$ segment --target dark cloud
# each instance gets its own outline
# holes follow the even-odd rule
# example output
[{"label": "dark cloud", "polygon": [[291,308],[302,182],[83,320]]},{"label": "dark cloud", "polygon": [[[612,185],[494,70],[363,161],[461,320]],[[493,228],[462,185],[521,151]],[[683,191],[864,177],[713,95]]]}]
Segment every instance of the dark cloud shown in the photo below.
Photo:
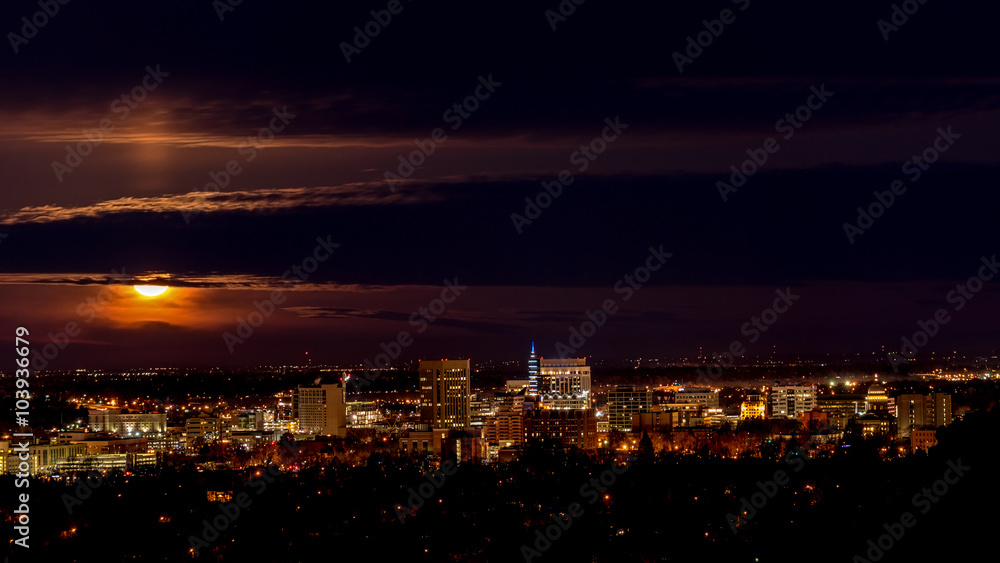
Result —
[{"label": "dark cloud", "polygon": [[[780,286],[802,290],[804,302],[762,345],[793,353],[879,348],[905,334],[954,284],[974,274],[981,257],[996,254],[996,131],[1000,123],[995,27],[998,7],[974,2],[928,2],[886,41],[876,22],[891,15],[892,3],[849,1],[835,5],[723,0],[707,3],[585,2],[553,32],[544,13],[559,1],[487,4],[411,2],[348,64],[341,50],[385,3],[242,2],[220,20],[212,2],[67,4],[26,43],[0,57],[0,148],[5,164],[0,169],[0,274],[12,323],[34,313],[42,330],[58,330],[102,286],[120,290],[106,325],[95,324],[58,362],[98,362],[112,353],[122,363],[182,358],[235,363],[297,358],[307,345],[319,359],[352,361],[409,326],[409,315],[434,297],[446,278],[474,288],[406,353],[453,356],[519,354],[532,334],[554,344],[643,264],[651,246],[674,254],[582,354],[689,354],[699,345],[723,349]],[[852,243],[842,227],[904,175],[901,165],[933,144],[938,128],[952,127],[961,138]],[[295,290],[247,348],[231,356],[219,336],[273,289]],[[987,347],[989,319],[980,309],[942,331],[941,346]],[[724,204],[717,186],[772,136],[781,146]],[[674,55],[726,8],[737,17],[679,73]],[[55,174],[53,169],[106,117],[117,125],[71,173]],[[449,135],[391,190],[383,178],[438,128]],[[141,83],[148,65],[170,74],[120,121],[113,102]],[[481,76],[501,84],[454,130],[443,113],[475,92]],[[248,161],[239,149],[285,106],[296,116]],[[319,238],[341,244],[307,279],[288,284],[281,274],[312,256]],[[816,87],[834,93],[788,138],[777,131],[778,122],[804,105]],[[585,169],[578,168],[579,154],[616,117],[629,126]],[[0,6],[4,32],[19,32],[21,18],[39,10],[37,0],[14,0]],[[154,281],[177,288],[159,301],[147,301],[118,286]],[[573,175],[558,197],[534,211],[527,204],[564,170]],[[232,162],[241,168],[223,181],[213,179]],[[518,232],[511,214],[531,216]],[[996,291],[987,286],[981,302],[991,304]],[[221,184],[219,193],[204,192],[211,180]]]},{"label": "dark cloud", "polygon": [[98,204],[83,212],[69,208],[53,214],[67,219],[8,224],[0,269],[7,272],[93,272],[125,267],[133,273],[164,272],[182,280],[215,273],[272,280],[313,253],[318,236],[342,244],[331,259],[323,263],[308,282],[355,285],[436,284],[453,276],[477,285],[609,286],[642,264],[651,245],[673,253],[668,270],[649,281],[654,284],[783,284],[828,279],[891,281],[943,278],[964,279],[980,256],[996,253],[991,216],[998,196],[980,186],[996,169],[938,163],[851,244],[842,225],[858,220],[858,206],[866,207],[900,175],[897,167],[847,168],[759,173],[724,204],[714,184],[721,176],[617,177],[580,177],[518,235],[510,214],[525,214],[525,198],[535,198],[541,189],[538,181],[521,181],[439,184],[409,196],[390,193],[384,186],[365,193],[360,187],[346,200],[295,190],[297,205],[246,209],[241,194],[225,194],[232,206],[207,207],[186,225],[180,213],[122,211]]},{"label": "dark cloud", "polygon": [[207,213],[231,213],[250,212],[267,213],[319,207],[367,205],[396,205],[431,201],[441,196],[429,191],[421,191],[414,185],[400,185],[396,191],[385,190],[385,183],[374,184],[346,185],[335,187],[291,188],[235,192],[209,191],[197,191],[179,195],[150,198],[122,198],[80,207],[62,207],[54,206],[28,207],[0,216],[0,225],[70,221],[81,218],[94,219],[114,218],[125,215],[167,215],[172,213],[183,219],[186,225]]}]

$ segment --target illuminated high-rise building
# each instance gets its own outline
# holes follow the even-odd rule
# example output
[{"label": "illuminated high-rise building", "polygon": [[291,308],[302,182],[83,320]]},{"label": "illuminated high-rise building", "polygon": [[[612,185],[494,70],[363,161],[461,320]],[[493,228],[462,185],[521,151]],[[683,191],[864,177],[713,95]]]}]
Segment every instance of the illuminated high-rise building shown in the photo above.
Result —
[{"label": "illuminated high-rise building", "polygon": [[493,400],[480,394],[474,394],[470,396],[470,425],[473,427],[483,427],[488,419],[495,414],[495,408]]},{"label": "illuminated high-rise building", "polygon": [[951,423],[952,415],[952,408],[951,395],[947,393],[930,393],[926,395],[918,394],[904,394],[899,396],[896,401],[896,415],[898,422],[898,432],[901,437],[911,436],[911,431],[920,429],[924,427],[936,430],[939,426],[946,426]]},{"label": "illuminated high-rise building", "polygon": [[816,407],[817,395],[815,385],[783,385],[776,383],[771,389],[771,413],[774,418],[796,418],[803,413],[810,411]]},{"label": "illuminated high-rise building", "polygon": [[539,375],[540,377],[539,360],[535,353],[534,341],[532,344],[528,362],[528,395],[539,395]]},{"label": "illuminated high-rise building", "polygon": [[342,383],[313,386],[300,386],[293,392],[293,413],[298,422],[298,429],[303,432],[342,437],[346,437],[347,422],[345,389]]},{"label": "illuminated high-rise building", "polygon": [[564,359],[540,359],[540,365],[541,393],[557,392],[562,393],[590,393],[591,387],[591,372],[585,358],[568,358]]},{"label": "illuminated high-rise building", "polygon": [[633,429],[633,414],[650,413],[653,401],[652,392],[647,389],[643,389],[632,386],[618,386],[608,393],[608,406],[607,411],[610,431],[629,432]]},{"label": "illuminated high-rise building", "polygon": [[523,418],[524,414],[522,410],[515,411],[502,407],[496,414],[487,421],[487,438],[490,443],[498,447],[506,448],[513,447],[519,447],[522,445],[524,436],[523,427]]},{"label": "illuminated high-rise building", "polygon": [[582,409],[591,408],[591,374],[585,358],[547,359],[541,358],[539,367],[540,375],[539,395],[543,408],[570,409]]},{"label": "illuminated high-rise building", "polygon": [[427,424],[434,428],[467,428],[471,423],[470,384],[471,372],[469,359],[463,360],[421,360],[419,364],[419,375],[421,404],[420,409],[421,423]]}]

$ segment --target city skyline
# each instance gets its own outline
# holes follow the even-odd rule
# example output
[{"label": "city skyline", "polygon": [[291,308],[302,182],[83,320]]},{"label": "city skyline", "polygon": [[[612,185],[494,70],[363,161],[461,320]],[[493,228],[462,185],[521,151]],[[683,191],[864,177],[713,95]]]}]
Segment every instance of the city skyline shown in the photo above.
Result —
[{"label": "city skyline", "polygon": [[997,233],[1000,109],[996,5],[964,0],[850,0],[833,4],[747,0],[653,3],[634,0],[275,2],[105,2],[8,0],[0,5],[0,328],[7,355],[0,354],[0,514],[9,561],[303,561],[516,562],[785,561],[791,553],[830,563],[940,560],[990,547],[992,520],[982,517],[982,500],[996,497],[1000,416],[1000,238]]}]

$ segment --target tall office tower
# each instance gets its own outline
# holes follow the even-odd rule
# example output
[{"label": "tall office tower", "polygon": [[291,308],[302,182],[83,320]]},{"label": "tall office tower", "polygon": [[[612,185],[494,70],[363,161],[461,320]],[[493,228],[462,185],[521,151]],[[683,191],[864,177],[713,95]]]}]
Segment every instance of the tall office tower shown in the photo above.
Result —
[{"label": "tall office tower", "polygon": [[528,365],[528,395],[538,395],[539,391],[539,360],[536,355],[535,352],[534,342],[532,342],[531,352],[529,356]]},{"label": "tall office tower", "polygon": [[932,393],[927,395],[915,394],[902,394],[896,400],[896,413],[898,425],[898,432],[901,437],[911,436],[911,431],[919,429],[924,426],[936,429],[941,426],[946,426],[951,423],[952,415],[952,408],[951,395],[946,393]]},{"label": "tall office tower", "polygon": [[540,359],[539,367],[541,383],[539,393],[543,406],[562,409],[583,409],[591,407],[591,378],[590,367],[586,365],[586,358],[569,358],[567,359]]},{"label": "tall office tower", "polygon": [[275,394],[277,400],[273,425],[272,429],[287,430],[291,430],[295,425],[294,405],[293,396],[282,393]]},{"label": "tall office tower", "polygon": [[484,396],[480,394],[474,394],[470,396],[470,425],[473,427],[482,427],[486,424],[486,420],[494,415],[495,411],[495,399]]},{"label": "tall office tower", "polygon": [[782,385],[776,382],[771,391],[772,418],[796,418],[801,414],[810,411],[816,407],[817,401],[815,385]]},{"label": "tall office tower", "polygon": [[501,407],[487,422],[487,434],[489,443],[501,448],[518,447],[522,445],[524,436],[523,429],[523,411],[516,411]]},{"label": "tall office tower", "polygon": [[420,409],[421,423],[428,424],[433,428],[467,428],[471,422],[470,395],[470,360],[421,360],[419,364],[419,374],[421,405]]},{"label": "tall office tower", "polygon": [[632,418],[633,414],[647,413],[651,412],[652,400],[652,391],[645,389],[640,389],[630,386],[617,386],[608,393],[608,420],[611,431],[629,432],[633,429]]},{"label": "tall office tower", "polygon": [[298,421],[298,430],[311,433],[342,437],[346,436],[347,423],[345,389],[342,383],[313,386],[300,386],[293,392],[293,414]]}]

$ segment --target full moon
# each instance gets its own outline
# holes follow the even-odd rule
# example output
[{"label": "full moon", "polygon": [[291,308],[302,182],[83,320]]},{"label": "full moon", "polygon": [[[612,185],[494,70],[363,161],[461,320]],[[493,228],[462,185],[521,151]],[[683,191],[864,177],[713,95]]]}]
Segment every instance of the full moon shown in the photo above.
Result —
[{"label": "full moon", "polygon": [[164,293],[168,288],[168,286],[144,285],[135,285],[134,288],[137,292],[145,296],[152,297],[158,296]]}]

